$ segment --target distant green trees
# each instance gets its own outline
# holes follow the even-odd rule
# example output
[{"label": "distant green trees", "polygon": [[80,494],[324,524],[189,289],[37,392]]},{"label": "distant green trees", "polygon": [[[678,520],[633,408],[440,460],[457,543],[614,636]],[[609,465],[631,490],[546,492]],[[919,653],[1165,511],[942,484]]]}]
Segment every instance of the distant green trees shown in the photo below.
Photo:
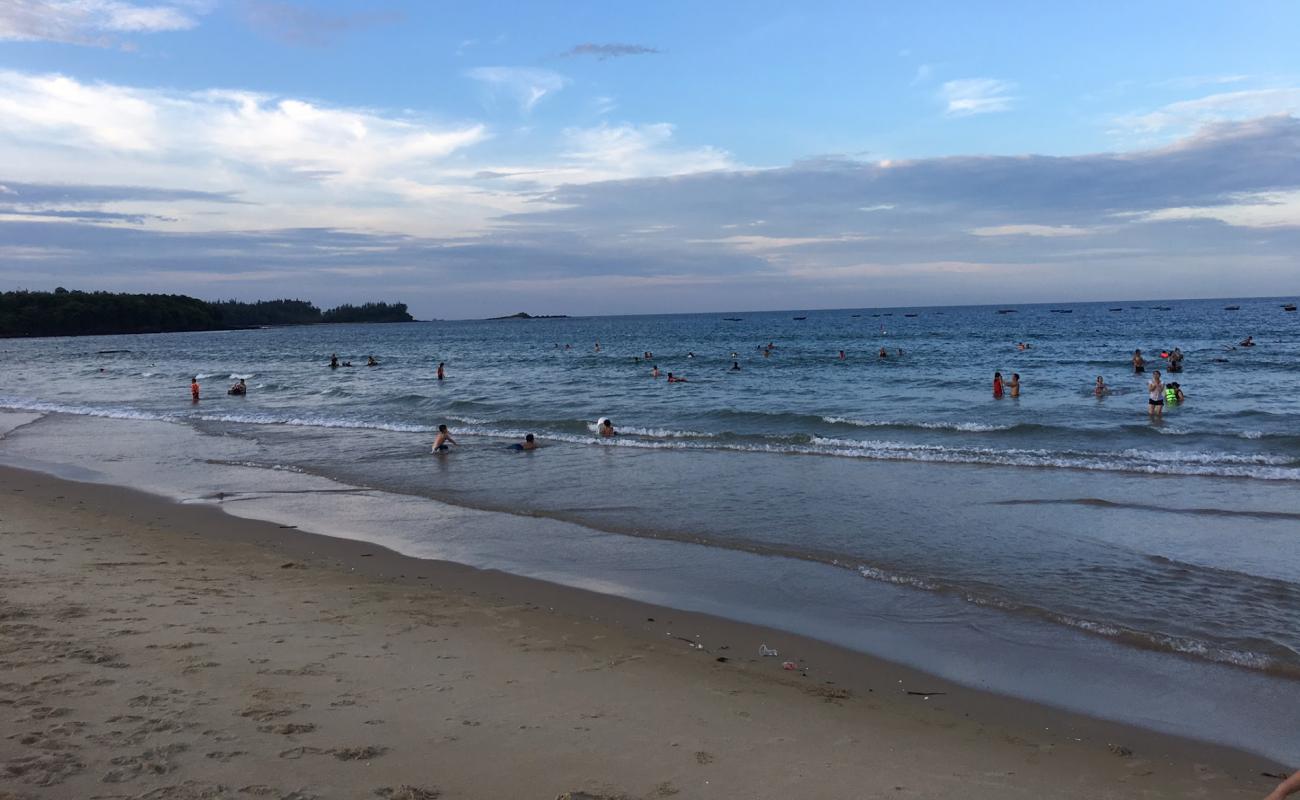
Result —
[{"label": "distant green trees", "polygon": [[413,321],[413,317],[407,312],[407,306],[403,303],[369,302],[359,306],[344,304],[323,313],[322,321],[332,323],[357,322],[406,322]]},{"label": "distant green trees", "polygon": [[412,321],[405,304],[369,303],[360,306],[344,305],[324,312],[308,301],[287,299],[247,303],[234,300],[209,302],[182,295],[156,294],[130,294],[71,291],[60,287],[53,292],[12,291],[0,293],[0,337],[27,336],[92,335],[212,330],[270,325],[313,324],[323,322],[387,322]]}]

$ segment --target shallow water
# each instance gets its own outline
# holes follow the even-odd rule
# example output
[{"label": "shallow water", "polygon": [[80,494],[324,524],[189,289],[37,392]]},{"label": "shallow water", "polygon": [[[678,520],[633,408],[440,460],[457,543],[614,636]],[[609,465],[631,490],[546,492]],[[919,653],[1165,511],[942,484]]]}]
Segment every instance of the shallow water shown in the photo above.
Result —
[{"label": "shallow water", "polygon": [[[6,341],[0,353],[14,368],[0,404],[13,408],[182,423],[202,433],[255,441],[254,463],[292,468],[391,493],[574,523],[615,535],[703,544],[719,566],[741,558],[780,558],[812,565],[800,579],[829,574],[921,592],[1067,633],[1293,679],[1300,674],[1300,385],[1300,317],[1280,311],[1280,299],[1025,306],[1005,315],[990,307],[832,311],[316,327],[218,333]],[[1181,382],[1189,399],[1155,425],[1146,420],[1145,376],[1133,376],[1127,360],[1139,346],[1158,369],[1161,351],[1176,346],[1187,355]],[[1020,373],[1024,396],[994,401],[988,387],[994,370]],[[429,456],[428,443],[439,422],[449,423],[463,446],[448,457]],[[511,453],[504,444],[526,432],[536,433],[546,446],[534,454]],[[611,416],[623,435],[606,441],[592,435],[596,417]],[[686,375],[689,384],[650,379],[645,350],[662,371]],[[325,368],[332,351],[360,366],[373,353],[381,367]],[[247,398],[226,397],[224,387],[241,375],[251,387]],[[204,400],[191,406],[187,386],[194,373],[204,385]],[[1090,391],[1101,374],[1116,392],[1099,400]],[[448,380],[433,377],[437,361],[447,362]],[[1231,349],[1247,333],[1259,346]],[[546,557],[521,547],[521,561]]]}]

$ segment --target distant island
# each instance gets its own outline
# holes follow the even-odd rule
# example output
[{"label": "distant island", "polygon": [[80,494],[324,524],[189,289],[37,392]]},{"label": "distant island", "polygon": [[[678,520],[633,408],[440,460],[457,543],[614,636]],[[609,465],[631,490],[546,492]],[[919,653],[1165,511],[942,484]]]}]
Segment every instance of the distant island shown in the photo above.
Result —
[{"label": "distant island", "polygon": [[519,312],[515,314],[504,316],[487,318],[489,321],[496,320],[529,319],[553,319],[568,318],[568,315],[532,315],[526,312]]},{"label": "distant island", "polygon": [[381,323],[414,321],[403,303],[369,302],[359,306],[346,304],[323,311],[308,301],[288,299],[252,302],[231,300],[211,302],[183,295],[85,292],[59,288],[52,292],[14,291],[0,293],[0,337],[101,335],[245,329],[277,325],[300,325],[330,323]]}]

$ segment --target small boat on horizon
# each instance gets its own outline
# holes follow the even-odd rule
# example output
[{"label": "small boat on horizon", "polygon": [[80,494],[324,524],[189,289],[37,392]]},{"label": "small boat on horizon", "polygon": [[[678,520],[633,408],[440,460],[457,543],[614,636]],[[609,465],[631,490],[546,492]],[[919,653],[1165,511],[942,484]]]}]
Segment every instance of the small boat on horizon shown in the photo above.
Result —
[{"label": "small boat on horizon", "polygon": [[1295,312],[1297,309],[1297,305],[1293,303],[1289,303],[1282,306],[1283,310],[1287,312]]},{"label": "small boat on horizon", "polygon": [[805,316],[797,316],[792,318],[795,320],[798,321],[806,320],[808,318]]},{"label": "small boat on horizon", "polygon": [[729,317],[725,318],[721,318],[725,321],[740,321],[744,318],[738,318]]},{"label": "small boat on horizon", "polygon": [[905,317],[916,317],[919,315],[915,313],[907,313],[909,314],[904,314]]},{"label": "small boat on horizon", "polygon": [[1124,308],[1110,308],[1109,311],[1112,312],[1122,312]]},{"label": "small boat on horizon", "polygon": [[1224,310],[1231,311],[1236,311],[1240,310],[1240,306],[1236,305],[1232,305],[1228,306],[1224,306]]},{"label": "small boat on horizon", "polygon": [[1018,313],[1016,309],[999,309],[996,313],[1001,314]]}]

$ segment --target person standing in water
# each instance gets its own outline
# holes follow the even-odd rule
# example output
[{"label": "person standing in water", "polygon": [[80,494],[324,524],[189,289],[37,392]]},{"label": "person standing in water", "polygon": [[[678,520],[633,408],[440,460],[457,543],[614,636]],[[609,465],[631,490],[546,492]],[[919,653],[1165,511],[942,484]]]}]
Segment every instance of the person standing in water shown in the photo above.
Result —
[{"label": "person standing in water", "polygon": [[1159,370],[1153,370],[1152,374],[1152,378],[1148,385],[1149,400],[1148,403],[1148,413],[1150,418],[1155,419],[1162,419],[1162,415],[1164,403],[1164,387],[1161,381],[1161,374]]},{"label": "person standing in water", "polygon": [[443,380],[445,377],[444,366],[444,362],[439,362],[437,367],[436,376],[438,380]]},{"label": "person standing in water", "polygon": [[601,437],[612,437],[618,435],[612,424],[612,421],[608,418],[603,418],[598,425],[598,432]]},{"label": "person standing in water", "polygon": [[733,360],[733,363],[729,371],[740,371],[741,368],[738,362]]},{"label": "person standing in water", "polygon": [[1145,362],[1140,349],[1135,349],[1132,359],[1132,363],[1135,374],[1142,374],[1145,370]]},{"label": "person standing in water", "polygon": [[1010,397],[1017,398],[1020,396],[1020,382],[1018,373],[1013,373],[1011,380],[1007,385]]},{"label": "person standing in water", "polygon": [[438,427],[438,433],[432,446],[432,452],[437,453],[448,452],[450,449],[450,445],[459,445],[452,437],[446,424],[440,424]]},{"label": "person standing in water", "polygon": [[651,377],[656,379],[660,377],[661,373],[657,365],[652,365]]},{"label": "person standing in water", "polygon": [[1094,391],[1095,396],[1102,397],[1110,393],[1110,388],[1105,384],[1102,376],[1097,376]]},{"label": "person standing in water", "polygon": [[197,376],[193,376],[190,388],[192,398],[192,402],[198,402],[200,399],[200,387]]},{"label": "person standing in water", "polygon": [[840,350],[839,352],[839,356],[838,357],[840,361],[846,360],[846,354],[844,350]]},{"label": "person standing in water", "polygon": [[993,396],[995,399],[999,399],[1003,397],[1004,390],[1003,385],[1003,380],[1000,371],[995,373],[992,386]]}]

